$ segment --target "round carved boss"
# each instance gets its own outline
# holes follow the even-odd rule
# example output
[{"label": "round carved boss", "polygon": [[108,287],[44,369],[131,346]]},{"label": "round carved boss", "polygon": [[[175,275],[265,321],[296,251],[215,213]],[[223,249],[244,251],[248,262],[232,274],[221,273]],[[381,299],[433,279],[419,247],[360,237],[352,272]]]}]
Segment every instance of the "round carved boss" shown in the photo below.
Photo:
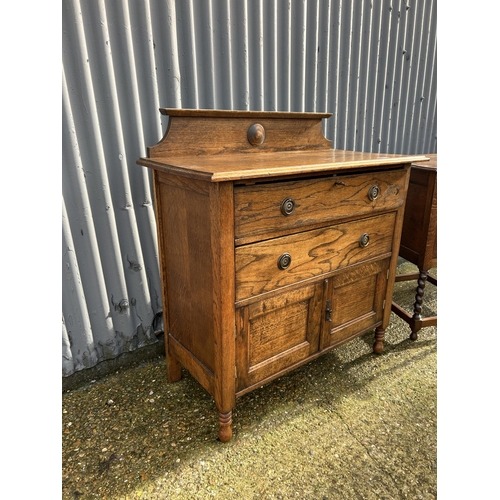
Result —
[{"label": "round carved boss", "polygon": [[360,237],[359,242],[360,247],[364,248],[365,247],[369,245],[370,239],[369,235],[366,233],[365,233]]},{"label": "round carved boss", "polygon": [[292,259],[290,254],[288,253],[284,253],[279,257],[278,262],[278,268],[281,270],[285,270],[290,266],[291,262]]},{"label": "round carved boss", "polygon": [[264,142],[265,138],[265,130],[263,126],[259,123],[255,123],[248,128],[247,135],[247,139],[249,143],[253,146],[259,146]]},{"label": "round carved boss", "polygon": [[369,190],[368,194],[368,198],[371,200],[369,201],[373,201],[378,197],[380,193],[380,189],[378,185],[372,185]]}]

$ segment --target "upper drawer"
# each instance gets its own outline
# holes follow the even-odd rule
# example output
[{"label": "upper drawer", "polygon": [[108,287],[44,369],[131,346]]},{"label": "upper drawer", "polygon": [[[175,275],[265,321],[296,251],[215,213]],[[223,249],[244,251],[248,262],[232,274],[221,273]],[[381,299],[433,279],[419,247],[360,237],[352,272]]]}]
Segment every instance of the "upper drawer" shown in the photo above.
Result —
[{"label": "upper drawer", "polygon": [[247,186],[236,186],[234,190],[235,206],[235,238],[239,244],[257,240],[257,235],[296,228],[306,225],[354,216],[370,214],[376,211],[395,208],[404,203],[408,169],[393,170],[358,174],[323,177],[316,179],[300,180],[258,184]]},{"label": "upper drawer", "polygon": [[390,253],[392,249],[396,212],[389,213],[348,222],[237,247],[235,251],[236,283],[236,301],[256,296],[279,288],[323,275],[347,266]]}]

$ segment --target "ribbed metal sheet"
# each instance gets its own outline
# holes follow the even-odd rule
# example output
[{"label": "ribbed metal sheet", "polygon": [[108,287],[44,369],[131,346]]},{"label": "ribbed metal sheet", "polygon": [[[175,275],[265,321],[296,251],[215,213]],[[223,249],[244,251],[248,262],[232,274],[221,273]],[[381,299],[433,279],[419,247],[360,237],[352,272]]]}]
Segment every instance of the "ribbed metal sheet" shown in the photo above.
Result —
[{"label": "ribbed metal sheet", "polygon": [[335,148],[407,154],[436,152],[436,0],[407,2],[398,1],[212,0],[64,0],[63,5],[63,240],[63,376],[156,341],[152,325],[161,308],[157,242],[150,173],[134,163],[138,157],[146,155],[146,147],[159,141],[166,128],[167,118],[159,116],[158,107],[309,111],[333,112],[323,129]]}]

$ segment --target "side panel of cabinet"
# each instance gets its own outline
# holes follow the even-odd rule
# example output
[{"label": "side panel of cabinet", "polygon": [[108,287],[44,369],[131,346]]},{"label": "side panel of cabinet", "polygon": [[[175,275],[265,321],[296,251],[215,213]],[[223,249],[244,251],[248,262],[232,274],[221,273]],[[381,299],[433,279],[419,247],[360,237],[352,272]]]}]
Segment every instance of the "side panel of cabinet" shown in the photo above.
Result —
[{"label": "side panel of cabinet", "polygon": [[167,357],[167,361],[172,356],[179,360],[200,382],[210,393],[214,392],[213,381],[215,366],[213,313],[212,312],[214,282],[213,282],[211,237],[210,202],[208,186],[204,183],[161,174],[155,178],[159,227],[159,242],[161,246],[161,265],[163,280],[163,296]]},{"label": "side panel of cabinet", "polygon": [[428,270],[429,269],[437,266],[437,178],[435,175],[431,185],[432,195],[432,199],[429,217],[429,222],[427,243],[425,251],[425,257],[423,258],[423,262],[419,263],[421,268]]},{"label": "side panel of cabinet", "polygon": [[259,301],[238,309],[236,317],[237,327],[237,392],[246,388],[270,378],[305,359],[318,351],[322,317],[324,285],[322,281],[263,300]]},{"label": "side panel of cabinet", "polygon": [[326,296],[328,312],[326,316],[326,326],[319,345],[321,350],[341,344],[381,323],[383,318],[384,302],[390,258],[358,266],[335,274],[328,279]]},{"label": "side panel of cabinet", "polygon": [[406,203],[399,255],[425,270],[435,266],[437,262],[436,246],[437,222],[437,194],[436,171],[425,169],[411,168]]}]

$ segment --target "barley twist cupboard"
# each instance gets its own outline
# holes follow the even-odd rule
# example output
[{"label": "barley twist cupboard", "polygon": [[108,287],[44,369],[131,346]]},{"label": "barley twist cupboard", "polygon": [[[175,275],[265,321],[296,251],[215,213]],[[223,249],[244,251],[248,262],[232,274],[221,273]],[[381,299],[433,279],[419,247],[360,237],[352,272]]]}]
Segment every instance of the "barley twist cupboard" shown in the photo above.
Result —
[{"label": "barley twist cupboard", "polygon": [[364,153],[332,149],[322,130],[322,122],[330,114],[310,113],[161,109],[170,119],[163,140],[148,149],[148,156],[136,162],[153,170],[164,312],[167,376],[171,383],[180,379],[183,365],[214,398],[219,417],[219,440],[231,440],[232,413],[236,398],[374,328],[374,353],[381,353],[390,313],[410,164],[416,161],[426,161],[426,157]]}]

